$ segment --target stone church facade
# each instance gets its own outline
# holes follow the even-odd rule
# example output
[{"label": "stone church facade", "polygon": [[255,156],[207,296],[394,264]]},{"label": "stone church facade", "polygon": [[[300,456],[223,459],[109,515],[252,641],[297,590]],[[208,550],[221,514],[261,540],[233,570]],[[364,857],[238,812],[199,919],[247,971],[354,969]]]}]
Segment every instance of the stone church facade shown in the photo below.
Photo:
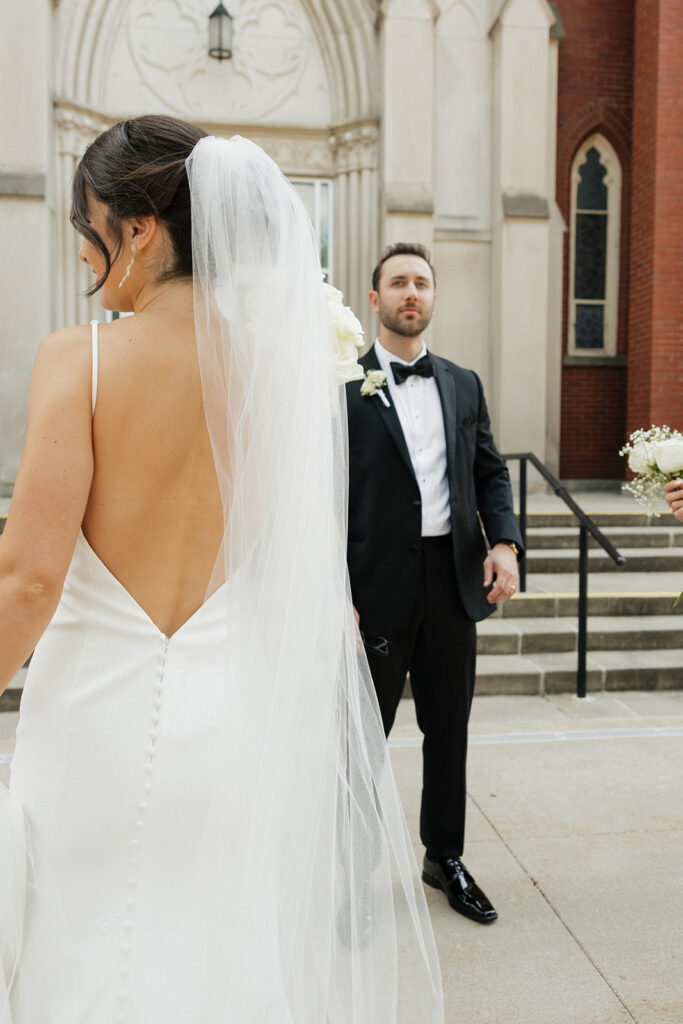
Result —
[{"label": "stone church facade", "polygon": [[[219,62],[208,56],[208,18],[214,4],[193,0],[11,0],[4,5],[0,52],[0,233],[0,298],[0,482],[10,490],[20,456],[29,376],[36,346],[51,329],[104,316],[96,298],[86,299],[87,275],[77,259],[78,241],[68,222],[70,179],[83,149],[100,131],[127,115],[165,112],[191,120],[216,135],[246,134],[265,148],[302,193],[319,235],[322,265],[373,336],[376,330],[367,299],[372,267],[385,244],[414,239],[431,248],[438,276],[438,301],[429,341],[435,351],[477,371],[484,380],[498,442],[506,451],[533,451],[553,469],[573,478],[617,478],[622,472],[612,452],[628,428],[675,414],[657,377],[665,365],[682,394],[681,350],[670,344],[674,311],[659,300],[662,278],[653,250],[669,228],[654,185],[639,212],[638,258],[629,241],[630,206],[638,186],[632,151],[638,143],[646,151],[648,118],[668,103],[643,70],[673,63],[661,44],[664,19],[681,20],[673,0],[645,0],[634,24],[634,0],[599,6],[585,0],[271,0],[227,0],[235,31],[232,58]],[[612,28],[592,23],[602,7],[624,21],[614,47],[603,47],[604,78],[582,79],[586,37]],[[610,108],[603,96],[623,60],[641,71],[643,99],[624,88]],[[648,244],[650,268],[636,300],[627,282]],[[584,453],[586,421],[597,412],[601,427]],[[644,173],[658,176],[662,153],[647,157]],[[601,406],[600,390],[609,391],[611,414]],[[575,204],[589,195],[589,210]]]}]

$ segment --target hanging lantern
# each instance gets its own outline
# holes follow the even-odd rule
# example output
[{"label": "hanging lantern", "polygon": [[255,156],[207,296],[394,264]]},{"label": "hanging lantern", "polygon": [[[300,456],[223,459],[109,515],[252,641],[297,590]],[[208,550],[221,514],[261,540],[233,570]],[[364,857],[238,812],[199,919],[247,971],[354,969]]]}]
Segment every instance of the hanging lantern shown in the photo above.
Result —
[{"label": "hanging lantern", "polygon": [[219,4],[209,17],[209,56],[221,61],[228,59],[232,56],[233,24],[233,19],[223,4]]}]

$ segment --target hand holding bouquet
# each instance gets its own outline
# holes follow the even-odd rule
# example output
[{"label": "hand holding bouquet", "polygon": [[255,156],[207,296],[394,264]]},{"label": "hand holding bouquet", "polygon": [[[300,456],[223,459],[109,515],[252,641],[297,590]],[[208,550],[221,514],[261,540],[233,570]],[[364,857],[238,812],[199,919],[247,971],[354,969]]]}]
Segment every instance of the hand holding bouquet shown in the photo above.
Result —
[{"label": "hand holding bouquet", "polygon": [[683,472],[683,434],[667,426],[657,427],[653,425],[649,430],[638,429],[631,434],[628,442],[620,451],[620,455],[628,457],[628,465],[635,475],[633,480],[624,485],[624,490],[630,491],[644,508],[649,516],[659,516],[661,512],[661,505],[664,494],[664,485]]},{"label": "hand holding bouquet", "polygon": [[669,505],[673,514],[679,521],[683,523],[683,473],[664,485],[665,499]]},{"label": "hand holding bouquet", "polygon": [[[644,508],[649,516],[660,516],[661,500],[665,497],[665,488],[670,493],[675,489],[668,485],[683,475],[683,435],[667,426],[657,427],[653,425],[649,430],[638,429],[631,434],[628,442],[620,451],[620,455],[627,455],[629,468],[635,473],[633,481],[624,485],[624,490],[630,491]],[[674,607],[683,599],[683,591],[676,600]],[[678,519],[677,513],[670,500],[671,508]]]}]

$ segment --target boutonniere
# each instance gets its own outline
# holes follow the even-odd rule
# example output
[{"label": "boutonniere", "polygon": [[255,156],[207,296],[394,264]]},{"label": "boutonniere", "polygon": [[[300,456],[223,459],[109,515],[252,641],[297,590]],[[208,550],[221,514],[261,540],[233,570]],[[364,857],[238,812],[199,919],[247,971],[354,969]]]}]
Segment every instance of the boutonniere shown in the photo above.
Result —
[{"label": "boutonniere", "polygon": [[388,409],[390,404],[383,390],[386,386],[387,382],[387,376],[385,372],[381,370],[368,370],[365,374],[361,387],[360,392],[363,397],[370,397],[376,393]]}]

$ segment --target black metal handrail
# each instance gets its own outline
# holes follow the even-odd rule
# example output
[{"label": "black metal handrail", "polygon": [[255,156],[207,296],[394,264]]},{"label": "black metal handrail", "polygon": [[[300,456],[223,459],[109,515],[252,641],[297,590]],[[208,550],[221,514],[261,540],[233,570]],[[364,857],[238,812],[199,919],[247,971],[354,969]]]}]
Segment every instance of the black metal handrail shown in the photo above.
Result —
[{"label": "black metal handrail", "polygon": [[[525,551],[527,547],[527,462],[530,462],[539,473],[550,485],[557,496],[561,498],[579,522],[579,575],[577,697],[584,698],[586,694],[587,618],[588,534],[589,532],[619,568],[625,564],[626,559],[604,535],[593,521],[574,500],[566,489],[533,452],[502,454],[504,461],[517,460],[520,464],[520,473],[519,524]],[[520,563],[520,592],[526,592],[526,557]]]}]

